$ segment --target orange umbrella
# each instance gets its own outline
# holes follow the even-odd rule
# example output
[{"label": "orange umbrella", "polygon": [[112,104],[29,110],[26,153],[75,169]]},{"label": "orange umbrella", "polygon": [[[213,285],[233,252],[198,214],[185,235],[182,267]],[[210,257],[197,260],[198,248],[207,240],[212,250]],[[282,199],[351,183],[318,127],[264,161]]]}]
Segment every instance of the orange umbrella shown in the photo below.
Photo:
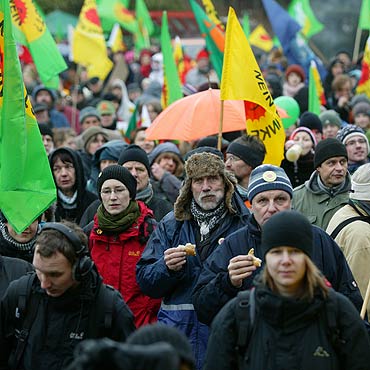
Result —
[{"label": "orange umbrella", "polygon": [[[161,112],[146,131],[146,138],[150,140],[179,140],[190,141],[219,133],[221,104],[220,95],[220,90],[216,89],[208,89],[208,90],[193,94],[184,98],[177,100]],[[242,130],[246,130],[246,121],[243,101],[226,100],[224,104],[223,121],[222,132],[226,132]]]}]

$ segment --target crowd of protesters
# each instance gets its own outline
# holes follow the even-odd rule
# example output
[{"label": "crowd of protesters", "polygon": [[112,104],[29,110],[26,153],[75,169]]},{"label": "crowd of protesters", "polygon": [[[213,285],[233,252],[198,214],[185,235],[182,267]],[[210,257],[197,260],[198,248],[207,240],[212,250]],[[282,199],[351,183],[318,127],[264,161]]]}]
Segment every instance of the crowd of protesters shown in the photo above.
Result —
[{"label": "crowd of protesters", "polygon": [[[280,166],[264,163],[266,148],[261,140],[242,131],[224,133],[220,151],[215,136],[188,142],[155,141],[146,139],[146,128],[162,113],[163,57],[158,47],[154,46],[136,56],[127,50],[104,81],[94,76],[89,77],[72,62],[60,77],[60,89],[54,90],[42,85],[32,64],[23,66],[24,78],[33,106],[57,191],[56,202],[20,234],[16,233],[4,215],[0,213],[0,347],[0,369],[89,369],[105,367],[115,369],[135,368],[135,361],[144,369],[342,369],[370,369],[369,301],[364,303],[370,277],[370,165],[369,161],[370,117],[370,96],[355,93],[361,71],[361,59],[354,64],[347,52],[339,50],[328,65],[323,85],[326,100],[319,115],[308,111],[308,80],[300,65],[289,65],[281,50],[275,49],[259,58],[258,62],[274,99],[284,96],[294,99],[299,108],[298,118],[286,130],[285,156]],[[182,86],[183,96],[218,87],[220,82],[210,63],[209,53],[202,49],[192,61],[188,60]],[[291,148],[299,146],[298,154],[292,159]]]}]

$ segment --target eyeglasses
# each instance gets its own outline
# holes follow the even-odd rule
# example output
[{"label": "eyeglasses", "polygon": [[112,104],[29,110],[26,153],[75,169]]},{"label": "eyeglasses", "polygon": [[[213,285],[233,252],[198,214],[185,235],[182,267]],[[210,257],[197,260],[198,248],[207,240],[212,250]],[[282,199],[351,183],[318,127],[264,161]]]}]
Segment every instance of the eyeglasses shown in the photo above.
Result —
[{"label": "eyeglasses", "polygon": [[120,188],[109,189],[111,188],[104,188],[100,193],[101,195],[105,197],[109,197],[112,193],[118,195],[116,196],[121,196],[127,189],[123,187],[118,187]]},{"label": "eyeglasses", "polygon": [[230,155],[226,158],[225,162],[229,161],[232,162],[236,162],[241,160],[241,158],[231,155]]},{"label": "eyeglasses", "polygon": [[74,168],[73,164],[69,164],[67,163],[66,165],[62,166],[54,166],[53,168],[53,172],[58,173],[59,173],[64,169],[68,172],[70,172],[74,170]]},{"label": "eyeglasses", "polygon": [[366,144],[366,139],[361,138],[356,140],[355,139],[347,141],[345,145],[348,146],[356,146],[354,145],[359,144],[361,145]]}]

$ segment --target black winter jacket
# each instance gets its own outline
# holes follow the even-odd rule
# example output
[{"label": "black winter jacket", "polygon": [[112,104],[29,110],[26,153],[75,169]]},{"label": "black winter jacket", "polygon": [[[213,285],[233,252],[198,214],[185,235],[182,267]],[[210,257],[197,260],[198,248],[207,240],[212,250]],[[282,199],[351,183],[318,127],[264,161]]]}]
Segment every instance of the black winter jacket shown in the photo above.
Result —
[{"label": "black winter jacket", "polygon": [[[207,260],[203,268],[193,292],[193,304],[200,321],[210,325],[213,319],[222,307],[240,291],[252,288],[254,278],[260,269],[258,269],[248,278],[244,280],[241,288],[235,288],[230,282],[227,268],[229,263],[230,259],[238,255],[247,254],[250,248],[254,248],[255,255],[262,259],[261,247],[261,232],[252,214],[248,220],[247,225],[227,237],[221,245]],[[320,269],[331,284],[334,289],[348,297],[360,312],[363,301],[359,290],[346,260],[338,245],[334,242],[326,232],[313,225],[314,247],[312,259],[316,266]]]},{"label": "black winter jacket", "polygon": [[[112,322],[110,333],[104,330],[104,317],[100,319],[90,316],[95,312],[91,309],[97,304],[98,290],[102,284],[101,279],[95,270],[75,288],[71,288],[59,297],[49,297],[41,287],[38,278],[34,279],[31,292],[31,302],[33,302],[32,296],[39,296],[39,302],[36,317],[33,322],[20,365],[19,370],[62,370],[72,361],[74,348],[82,340],[90,338],[106,336],[116,341],[124,342],[131,332],[135,330],[133,315],[117,290],[113,292],[115,296],[112,315]],[[16,348],[15,331],[18,326],[15,315],[17,311],[20,283],[22,279],[28,279],[28,275],[11,283],[3,298],[0,308],[1,325],[0,330],[0,370],[10,369],[7,364],[10,355]],[[96,323],[99,329],[92,335],[90,329],[91,321]]]},{"label": "black winter jacket", "polygon": [[[269,370],[297,369],[304,370],[365,370],[370,368],[370,341],[362,320],[349,300],[342,295],[331,290],[326,300],[319,291],[312,301],[283,297],[272,292],[260,282],[255,289],[255,307],[256,317],[252,326],[253,330],[249,336],[246,345],[239,356],[235,348],[238,342],[240,323],[237,319],[239,300],[235,298],[225,305],[216,317],[213,323],[209,340],[204,370],[254,370],[258,369]],[[328,314],[332,315],[334,327],[330,329]],[[333,308],[329,311],[326,307],[330,299]],[[243,361],[239,362],[240,357]]]}]

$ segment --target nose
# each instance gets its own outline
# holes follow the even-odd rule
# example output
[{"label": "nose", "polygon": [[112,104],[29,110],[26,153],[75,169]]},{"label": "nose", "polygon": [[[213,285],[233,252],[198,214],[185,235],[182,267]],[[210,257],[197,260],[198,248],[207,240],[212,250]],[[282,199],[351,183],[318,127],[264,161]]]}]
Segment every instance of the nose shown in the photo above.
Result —
[{"label": "nose", "polygon": [[275,213],[277,210],[275,203],[273,199],[272,198],[269,202],[268,207],[268,212],[273,213]]},{"label": "nose", "polygon": [[51,283],[50,279],[47,278],[45,274],[40,273],[38,276],[39,280],[40,280],[41,288],[43,289],[47,289],[51,287]]},{"label": "nose", "polygon": [[134,168],[130,170],[131,175],[135,177],[136,179],[137,177],[137,173],[136,168],[135,170]]},{"label": "nose", "polygon": [[211,190],[210,183],[209,185],[208,179],[204,179],[202,184],[201,189],[203,191],[207,191]]},{"label": "nose", "polygon": [[281,259],[282,263],[287,264],[285,263],[290,263],[291,261],[290,254],[286,251],[284,250],[281,256]]}]

